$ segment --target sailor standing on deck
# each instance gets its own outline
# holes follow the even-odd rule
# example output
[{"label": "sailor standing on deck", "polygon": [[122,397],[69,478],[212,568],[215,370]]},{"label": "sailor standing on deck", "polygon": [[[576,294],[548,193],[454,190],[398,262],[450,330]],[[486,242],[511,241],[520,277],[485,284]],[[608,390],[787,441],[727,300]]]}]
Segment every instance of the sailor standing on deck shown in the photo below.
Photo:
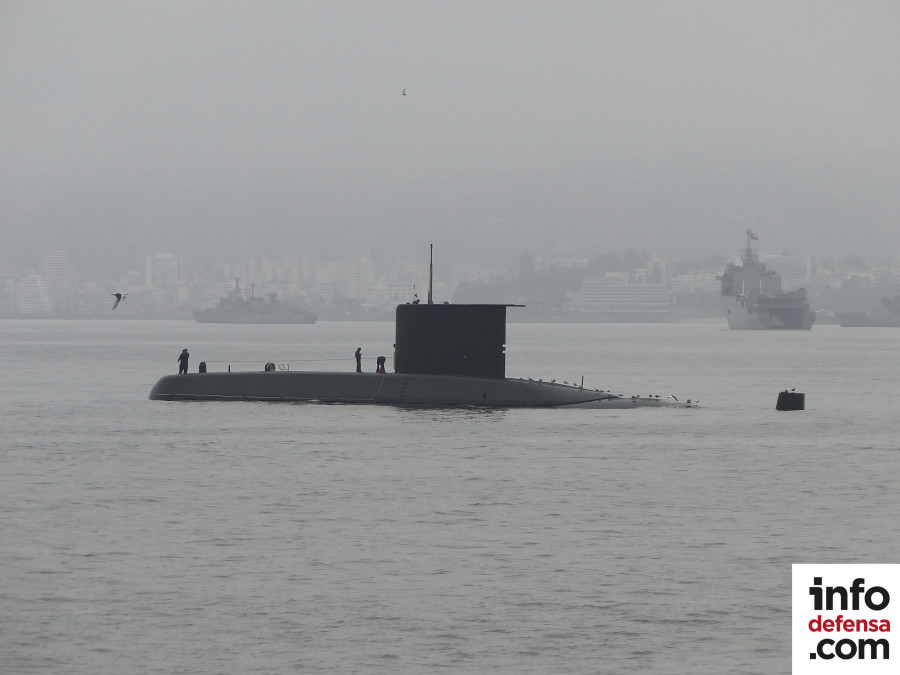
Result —
[{"label": "sailor standing on deck", "polygon": [[361,347],[358,347],[355,353],[356,365],[356,372],[360,373],[362,372],[361,365]]},{"label": "sailor standing on deck", "polygon": [[188,370],[189,355],[188,351],[185,347],[182,352],[178,358],[179,366],[179,374],[187,374]]}]

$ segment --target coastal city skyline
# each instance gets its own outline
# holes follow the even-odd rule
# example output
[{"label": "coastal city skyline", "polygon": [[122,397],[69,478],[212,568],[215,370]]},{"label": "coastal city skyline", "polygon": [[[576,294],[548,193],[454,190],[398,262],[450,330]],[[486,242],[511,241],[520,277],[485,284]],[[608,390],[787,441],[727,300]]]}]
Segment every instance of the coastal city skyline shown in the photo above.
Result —
[{"label": "coastal city skyline", "polygon": [[[135,266],[112,279],[96,277],[72,265],[66,250],[57,248],[36,252],[37,266],[20,265],[17,272],[1,269],[2,288],[0,316],[103,315],[115,292],[129,293],[131,299],[118,310],[121,316],[161,315],[189,316],[191,311],[214,305],[219,299],[234,293],[242,297],[275,295],[297,302],[332,306],[336,299],[345,300],[370,313],[386,312],[397,304],[425,297],[429,278],[428,262],[396,261],[390,265],[379,265],[364,255],[351,262],[308,259],[285,255],[235,261],[215,267],[193,266],[174,253],[157,253],[145,256],[141,267]],[[627,251],[605,255],[608,260],[619,260],[618,266],[587,270],[589,264],[602,256],[566,256],[521,254],[515,264],[489,266],[470,262],[454,263],[439,260],[434,280],[435,301],[453,301],[455,292],[464,284],[509,282],[519,277],[526,262],[537,270],[582,270],[586,278],[613,284],[652,285],[668,296],[719,293],[718,277],[727,262],[739,260],[737,255],[686,264],[673,263],[658,255]],[[809,256],[769,253],[761,252],[759,257],[781,276],[786,291],[815,284],[838,287],[849,278],[900,280],[900,264],[894,261],[867,261],[857,256],[818,262]],[[518,301],[521,297],[489,298],[470,288],[463,301]]]}]

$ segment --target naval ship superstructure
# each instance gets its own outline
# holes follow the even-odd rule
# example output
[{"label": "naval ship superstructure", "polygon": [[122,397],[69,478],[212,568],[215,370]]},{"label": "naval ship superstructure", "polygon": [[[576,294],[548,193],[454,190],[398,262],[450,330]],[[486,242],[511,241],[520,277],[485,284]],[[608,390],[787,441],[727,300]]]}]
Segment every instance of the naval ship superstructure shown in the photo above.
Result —
[{"label": "naval ship superstructure", "polygon": [[746,233],[748,243],[742,253],[741,265],[729,261],[720,277],[722,306],[730,329],[743,330],[765,330],[774,329],[797,330],[810,330],[816,315],[810,308],[806,292],[803,288],[789,292],[783,292],[780,276],[761,261],[750,243],[757,238],[749,228]]}]

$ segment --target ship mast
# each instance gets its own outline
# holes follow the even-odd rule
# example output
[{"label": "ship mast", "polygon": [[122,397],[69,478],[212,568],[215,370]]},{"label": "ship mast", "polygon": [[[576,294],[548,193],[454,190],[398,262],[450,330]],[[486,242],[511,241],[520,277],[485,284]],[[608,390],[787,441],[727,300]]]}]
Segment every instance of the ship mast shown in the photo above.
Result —
[{"label": "ship mast", "polygon": [[433,304],[432,290],[433,276],[433,244],[430,244],[430,253],[429,276],[429,282],[427,302],[429,305]]},{"label": "ship mast", "polygon": [[756,240],[757,238],[750,228],[748,227],[746,231],[747,243],[743,258],[744,262],[750,262],[754,261],[754,256],[751,247],[751,240]]}]

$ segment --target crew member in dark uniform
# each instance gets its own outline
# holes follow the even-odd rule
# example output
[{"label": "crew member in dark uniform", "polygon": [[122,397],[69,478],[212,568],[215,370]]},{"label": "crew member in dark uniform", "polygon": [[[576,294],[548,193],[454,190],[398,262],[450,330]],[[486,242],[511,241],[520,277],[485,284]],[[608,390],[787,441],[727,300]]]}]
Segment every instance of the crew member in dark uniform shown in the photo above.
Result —
[{"label": "crew member in dark uniform", "polygon": [[362,373],[361,364],[361,347],[358,347],[355,353],[356,365],[356,372]]},{"label": "crew member in dark uniform", "polygon": [[179,374],[187,374],[188,370],[189,352],[185,347],[182,352],[178,358],[179,366]]}]

